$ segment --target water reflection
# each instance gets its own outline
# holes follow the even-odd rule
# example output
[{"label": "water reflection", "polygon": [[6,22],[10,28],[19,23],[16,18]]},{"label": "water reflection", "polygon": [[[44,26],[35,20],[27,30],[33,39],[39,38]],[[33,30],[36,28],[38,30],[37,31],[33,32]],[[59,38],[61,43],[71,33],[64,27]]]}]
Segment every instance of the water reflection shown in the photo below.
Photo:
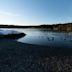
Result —
[{"label": "water reflection", "polygon": [[72,32],[68,33],[62,32],[56,32],[50,31],[46,29],[42,30],[44,29],[38,29],[32,28],[28,29],[30,28],[24,29],[18,29],[14,28],[13,30],[14,30],[26,33],[26,36],[19,39],[17,41],[24,43],[34,44],[39,45],[52,46],[58,46],[71,47],[72,49]]},{"label": "water reflection", "polygon": [[71,48],[72,44],[72,33],[68,33],[60,32],[61,33],[57,32],[47,31],[45,29],[45,31],[38,29],[31,29],[29,30],[25,30],[24,33],[26,31],[27,34],[26,37],[20,38],[18,41],[20,42],[27,43],[40,45],[53,46],[58,46],[56,45],[61,46],[63,46],[61,45],[68,47],[66,46],[70,46]]}]

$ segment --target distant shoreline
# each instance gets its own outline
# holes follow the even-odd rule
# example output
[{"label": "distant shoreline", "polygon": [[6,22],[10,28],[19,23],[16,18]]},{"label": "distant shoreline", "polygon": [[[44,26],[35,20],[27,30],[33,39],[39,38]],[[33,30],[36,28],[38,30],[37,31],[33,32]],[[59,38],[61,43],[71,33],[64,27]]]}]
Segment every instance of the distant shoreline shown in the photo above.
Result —
[{"label": "distant shoreline", "polygon": [[46,28],[53,31],[60,31],[58,32],[63,31],[68,32],[72,32],[72,23],[67,23],[63,24],[57,24],[49,25],[45,24],[36,26],[24,26],[12,25],[0,25],[0,28],[42,28],[40,29],[45,28]]}]

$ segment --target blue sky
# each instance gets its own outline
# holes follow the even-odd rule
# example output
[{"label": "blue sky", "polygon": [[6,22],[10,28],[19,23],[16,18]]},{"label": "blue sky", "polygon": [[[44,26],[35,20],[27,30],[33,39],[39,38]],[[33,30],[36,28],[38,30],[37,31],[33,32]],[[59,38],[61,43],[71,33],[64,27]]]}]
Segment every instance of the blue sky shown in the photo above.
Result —
[{"label": "blue sky", "polygon": [[23,25],[32,25],[47,24],[62,23],[68,22],[72,22],[72,0],[0,0],[0,24],[8,24]]}]

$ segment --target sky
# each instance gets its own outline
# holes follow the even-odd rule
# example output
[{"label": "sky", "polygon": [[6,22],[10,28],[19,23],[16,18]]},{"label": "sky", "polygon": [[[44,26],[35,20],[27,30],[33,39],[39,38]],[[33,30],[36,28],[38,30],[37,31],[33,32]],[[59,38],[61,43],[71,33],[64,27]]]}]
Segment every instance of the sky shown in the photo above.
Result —
[{"label": "sky", "polygon": [[0,24],[16,25],[37,25],[46,24],[50,24],[61,23],[72,22],[72,0],[0,0]]}]

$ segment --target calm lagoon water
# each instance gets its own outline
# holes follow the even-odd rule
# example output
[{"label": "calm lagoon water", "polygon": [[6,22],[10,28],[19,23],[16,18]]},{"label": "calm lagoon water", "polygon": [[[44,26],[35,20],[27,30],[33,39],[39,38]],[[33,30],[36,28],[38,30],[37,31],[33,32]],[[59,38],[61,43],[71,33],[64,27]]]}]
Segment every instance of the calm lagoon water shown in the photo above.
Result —
[{"label": "calm lagoon water", "polygon": [[23,28],[20,29],[16,28],[11,29],[13,28],[10,28],[10,30],[16,30],[17,31],[26,33],[26,36],[23,37],[18,39],[17,41],[24,43],[34,44],[39,45],[52,46],[59,46],[70,47],[71,49],[72,45],[72,32],[67,33],[63,32],[56,32],[50,31],[46,29],[42,29],[30,28],[21,29]]}]

